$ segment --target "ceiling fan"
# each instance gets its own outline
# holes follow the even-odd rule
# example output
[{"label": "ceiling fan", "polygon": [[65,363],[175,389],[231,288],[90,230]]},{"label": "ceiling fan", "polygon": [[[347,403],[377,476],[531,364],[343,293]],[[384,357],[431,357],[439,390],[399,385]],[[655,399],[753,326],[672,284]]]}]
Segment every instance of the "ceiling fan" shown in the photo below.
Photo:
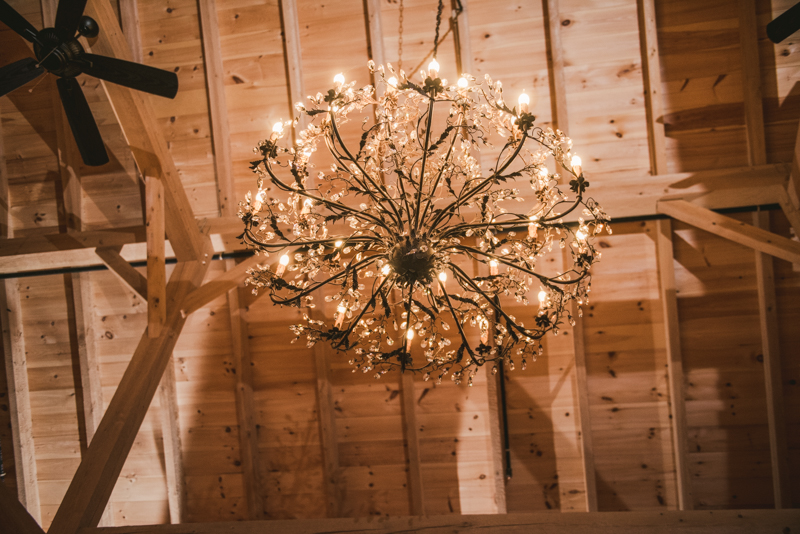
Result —
[{"label": "ceiling fan", "polygon": [[178,81],[175,73],[115,58],[86,53],[76,36],[97,37],[100,29],[95,20],[82,14],[88,0],[60,0],[56,13],[55,26],[38,31],[5,1],[0,0],[0,20],[11,29],[33,44],[36,58],[26,58],[0,68],[0,97],[36,78],[47,71],[58,76],[57,88],[72,131],[84,163],[91,166],[103,165],[109,161],[99,130],[80,86],[75,77],[82,73],[110,82],[167,98],[174,98],[178,89]]}]

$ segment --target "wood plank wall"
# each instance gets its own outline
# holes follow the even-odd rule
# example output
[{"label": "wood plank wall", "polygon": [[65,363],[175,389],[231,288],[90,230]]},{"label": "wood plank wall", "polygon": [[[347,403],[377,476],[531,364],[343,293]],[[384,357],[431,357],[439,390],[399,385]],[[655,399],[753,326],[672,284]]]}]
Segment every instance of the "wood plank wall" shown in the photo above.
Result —
[{"label": "wood plank wall", "polygon": [[[772,507],[772,497],[753,251],[681,224],[674,224],[675,266],[686,385],[690,467],[695,508]],[[589,407],[599,510],[660,510],[677,508],[663,327],[652,221],[614,225],[615,234],[601,238],[602,261],[595,268],[592,299],[584,317]],[[598,199],[630,190],[647,177],[650,168],[636,1],[558,1],[570,131]],[[747,165],[736,0],[695,1],[656,2],[669,173]],[[326,500],[313,349],[292,341],[287,327],[300,317],[250,296],[242,301],[251,349],[262,501],[268,519],[326,517]],[[248,517],[234,395],[236,379],[227,302],[223,296],[191,315],[174,355],[187,495],[186,521],[236,520]],[[506,375],[513,477],[505,485],[508,512],[585,509],[571,329],[547,339],[545,356]],[[410,508],[399,380],[352,374],[344,356],[329,354],[338,454],[339,507],[343,516],[406,515]],[[20,279],[43,526],[47,528],[80,459],[79,425],[62,277]],[[175,101],[152,100],[197,218],[219,216],[198,0],[138,0],[143,62],[177,72],[181,89]],[[481,372],[473,387],[415,379],[414,396],[426,514],[496,512],[486,380]],[[247,164],[253,147],[277,120],[290,118],[279,3],[265,0],[219,0],[216,5],[236,199],[256,186]],[[55,232],[58,166],[51,97],[44,82],[0,98],[14,233],[18,236]],[[551,108],[542,1],[502,4],[488,0],[469,0],[470,38],[475,73],[503,80],[509,102],[524,88],[543,127],[550,124]],[[337,71],[366,85],[367,29],[361,2],[297,0],[305,94],[326,90]],[[81,169],[85,229],[141,224],[141,201],[132,160],[98,81],[80,78],[112,157],[107,167]],[[115,525],[170,522],[158,400],[153,402],[111,498]],[[147,304],[108,271],[88,275],[93,290],[96,339],[104,399],[111,398],[147,320]],[[790,162],[800,113],[797,41],[772,47],[759,32],[768,161]],[[790,453],[793,506],[800,504],[800,331],[800,276],[787,261],[775,260],[785,410]],[[434,1],[405,1],[403,67],[410,72],[432,49]],[[380,1],[385,61],[397,64],[398,3]],[[5,65],[29,52],[6,27],[0,28],[0,57]],[[457,79],[452,33],[439,46],[443,77]],[[7,417],[0,409],[0,436],[9,482],[14,474]],[[790,6],[791,0],[756,1],[760,25]],[[39,28],[42,16],[39,1],[17,0],[10,3]],[[771,227],[781,235],[792,236],[783,214],[771,212]],[[224,272],[222,261],[213,263],[208,279]],[[349,124],[344,137],[354,139],[358,131]]]}]

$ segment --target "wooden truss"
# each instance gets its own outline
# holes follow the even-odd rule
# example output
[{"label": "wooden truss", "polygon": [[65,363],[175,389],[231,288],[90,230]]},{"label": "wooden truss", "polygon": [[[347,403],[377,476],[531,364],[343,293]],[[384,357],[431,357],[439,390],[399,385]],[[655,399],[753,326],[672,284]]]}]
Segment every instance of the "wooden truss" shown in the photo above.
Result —
[{"label": "wooden truss", "polygon": [[[83,232],[80,219],[81,182],[76,174],[77,161],[61,111],[57,113],[64,220],[59,235],[13,238],[9,225],[7,176],[0,135],[0,223],[5,239],[0,244],[0,273],[17,273],[104,264],[148,303],[148,325],[108,408],[102,413],[98,367],[91,341],[91,297],[83,274],[65,274],[73,337],[80,359],[86,430],[84,456],[50,528],[52,534],[88,533],[106,523],[103,512],[147,410],[158,390],[163,407],[171,519],[180,523],[184,510],[180,450],[171,355],[188,315],[221,295],[227,295],[233,339],[233,357],[237,368],[236,403],[249,519],[264,519],[250,368],[250,354],[240,284],[256,260],[227,261],[225,273],[203,284],[213,254],[226,248],[214,238],[238,231],[225,100],[215,0],[199,1],[221,218],[197,223],[174,163],[154,116],[148,97],[113,84],[103,85],[135,160],[143,186],[143,226]],[[745,104],[750,165],[746,168],[699,173],[667,174],[658,47],[653,0],[638,0],[639,19],[652,175],[634,186],[643,202],[627,215],[663,214],[755,249],[758,272],[759,299],[766,374],[776,507],[787,507],[786,433],[782,414],[775,293],[770,255],[800,264],[800,243],[770,233],[764,215],[756,212],[752,226],[716,213],[713,209],[780,203],[796,232],[800,232],[800,135],[792,167],[766,164],[753,0],[740,0]],[[41,533],[32,441],[24,345],[16,280],[8,278],[0,286],[0,306],[18,475],[19,501],[0,486],[0,523],[22,534]],[[673,433],[680,511],[693,508],[688,472],[686,426],[670,220],[659,221],[657,244],[668,356]],[[439,527],[454,522],[450,518],[388,520],[370,525],[349,520],[221,524],[187,528],[137,527],[116,529],[120,534],[138,532],[260,532],[271,527],[284,532],[362,531],[377,528]],[[326,349],[318,344],[315,350],[320,425],[329,517],[341,515],[341,485]],[[135,2],[122,2],[123,34],[109,0],[91,0],[86,11],[104,29],[91,49],[93,53],[133,60],[140,51]],[[573,341],[587,511],[598,510],[589,418],[582,327],[578,322]],[[568,131],[558,0],[544,0],[554,123]],[[403,421],[409,453],[408,483],[413,514],[425,514],[413,378],[402,376]],[[302,70],[296,5],[290,0],[281,1],[290,101],[302,100]],[[609,533],[624,528],[685,524],[709,525],[710,513],[628,514],[606,514]],[[511,515],[463,521],[464,529],[553,524],[585,525],[591,520],[573,513],[547,518]],[[501,414],[490,409],[497,512],[506,512]],[[716,512],[712,520],[733,527],[783,527],[784,517],[773,512]],[[470,71],[468,0],[460,0],[461,13],[453,25],[460,69]],[[379,0],[365,0],[370,51],[377,64],[383,61]],[[498,382],[489,376],[489,406],[497,407]],[[164,259],[173,255],[178,262],[167,281]],[[142,276],[129,262],[147,259],[147,277]],[[41,0],[46,16],[53,16],[55,0]]]}]

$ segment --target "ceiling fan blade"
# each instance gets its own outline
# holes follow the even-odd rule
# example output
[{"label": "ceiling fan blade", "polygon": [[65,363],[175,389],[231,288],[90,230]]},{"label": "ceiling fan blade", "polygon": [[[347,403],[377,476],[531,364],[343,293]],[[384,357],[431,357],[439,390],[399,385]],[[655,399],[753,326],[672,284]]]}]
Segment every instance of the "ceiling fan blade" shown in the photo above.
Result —
[{"label": "ceiling fan blade", "polygon": [[71,37],[76,33],[87,2],[87,0],[60,0],[57,9],[55,23],[56,29]]},{"label": "ceiling fan blade", "polygon": [[4,23],[11,29],[30,42],[36,42],[37,31],[31,24],[7,3],[2,0],[0,0],[0,20]]},{"label": "ceiling fan blade", "polygon": [[0,97],[12,91],[34,79],[44,73],[44,69],[32,58],[25,58],[6,66],[0,68]]},{"label": "ceiling fan blade", "polygon": [[99,166],[107,163],[109,159],[97,126],[82,90],[75,78],[58,78],[57,85],[63,106],[76,142],[85,164],[92,166]]},{"label": "ceiling fan blade", "polygon": [[174,98],[178,89],[178,79],[175,73],[115,58],[85,53],[81,55],[81,70],[85,73],[104,80],[138,90],[168,98]]},{"label": "ceiling fan blade", "polygon": [[766,32],[769,39],[776,44],[781,42],[800,29],[800,3],[799,2],[766,25]]}]

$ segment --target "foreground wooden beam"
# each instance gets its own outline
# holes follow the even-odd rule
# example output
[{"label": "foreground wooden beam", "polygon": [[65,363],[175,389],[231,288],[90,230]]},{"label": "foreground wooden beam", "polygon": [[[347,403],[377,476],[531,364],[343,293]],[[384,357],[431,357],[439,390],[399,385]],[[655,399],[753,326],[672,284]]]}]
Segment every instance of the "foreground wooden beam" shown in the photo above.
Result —
[{"label": "foreground wooden beam", "polygon": [[24,507],[10,489],[5,486],[3,482],[0,482],[0,523],[3,527],[3,532],[7,532],[17,534],[44,534],[44,532],[37,522]]},{"label": "foreground wooden beam", "polygon": [[251,256],[240,263],[234,266],[231,260],[228,264],[229,270],[213,279],[205,283],[187,296],[182,305],[181,313],[186,316],[198,310],[220,296],[240,285],[248,277],[247,270],[255,267],[261,258],[258,256]]},{"label": "foreground wooden beam", "polygon": [[167,312],[166,307],[166,282],[164,188],[161,180],[149,175],[145,175],[146,199],[147,266],[147,277],[148,333],[152,339],[158,337],[166,321]]},{"label": "foreground wooden beam", "polygon": [[677,511],[647,512],[634,511],[589,513],[585,514],[547,512],[532,514],[446,515],[426,517],[382,517],[211,523],[176,525],[136,526],[101,529],[82,529],[78,534],[243,534],[325,534],[357,532],[389,533],[410,532],[423,532],[427,534],[470,534],[501,533],[505,534],[530,533],[564,534],[578,532],[585,534],[632,534],[646,532],[650,534],[666,534],[676,532],[715,534],[771,534],[777,532],[793,532],[800,524],[800,510],[715,510],[682,512]]},{"label": "foreground wooden beam", "polygon": [[151,338],[146,331],[142,337],[99,426],[96,435],[78,469],[55,516],[49,532],[53,534],[72,534],[82,527],[91,527],[96,525],[110,496],[123,465],[155,393],[185,321],[180,312],[181,302],[189,292],[200,285],[209,265],[206,261],[177,263],[167,286],[167,322],[159,337]]},{"label": "foreground wooden beam", "polygon": [[662,201],[658,203],[658,211],[680,221],[754,249],[790,262],[800,264],[800,243],[791,240],[707,209],[682,200]]},{"label": "foreground wooden beam", "polygon": [[688,461],[688,444],[683,374],[676,287],[674,271],[674,254],[672,236],[672,226],[670,220],[660,220],[657,224],[656,245],[661,302],[665,332],[665,343],[667,355],[673,448],[673,452],[676,472],[676,485],[678,500],[679,510],[693,510],[693,498]]},{"label": "foreground wooden beam", "polygon": [[133,243],[142,243],[146,241],[145,226],[132,226],[105,230],[42,235],[7,239],[0,244],[0,257],[29,255],[43,253],[106,247],[122,246]]},{"label": "foreground wooden beam", "polygon": [[[197,260],[205,252],[204,237],[198,230],[190,204],[174,162],[153,113],[149,100],[150,96],[116,84],[103,82],[103,86],[138,167],[143,175],[156,177],[163,182],[165,195],[167,232],[178,260]],[[131,61],[132,55],[131,50],[123,35],[109,0],[92,0],[87,5],[85,14],[93,18],[103,30],[92,44],[91,51],[97,54]]]},{"label": "foreground wooden beam", "polygon": [[[770,443],[773,489],[775,508],[791,508],[791,486],[786,428],[784,412],[784,400],[781,376],[781,356],[778,326],[778,313],[775,286],[773,262],[770,256],[758,251],[755,254],[762,350],[764,361],[765,386],[767,401],[767,414]],[[753,214],[753,225],[769,231],[769,213],[760,211]]]},{"label": "foreground wooden beam", "polygon": [[122,257],[120,253],[121,247],[98,247],[95,251],[96,254],[111,271],[130,289],[140,296],[143,300],[147,301],[147,278],[144,276]]}]

